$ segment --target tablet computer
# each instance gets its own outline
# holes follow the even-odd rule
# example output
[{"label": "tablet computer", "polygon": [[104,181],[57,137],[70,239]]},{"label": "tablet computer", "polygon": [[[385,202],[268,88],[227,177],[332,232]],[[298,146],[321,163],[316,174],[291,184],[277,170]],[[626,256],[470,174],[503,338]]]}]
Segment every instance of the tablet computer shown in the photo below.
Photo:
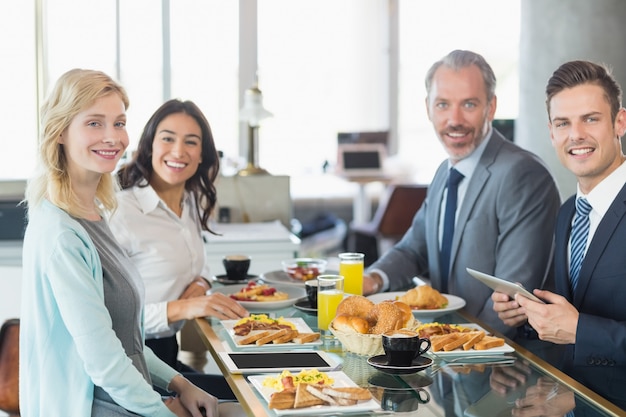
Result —
[{"label": "tablet computer", "polygon": [[479,280],[494,290],[509,295],[512,299],[517,293],[537,302],[546,303],[526,289],[520,284],[495,277],[479,271],[474,270],[470,268],[465,268],[470,275]]},{"label": "tablet computer", "polygon": [[223,362],[230,372],[234,374],[253,373],[280,372],[284,370],[295,371],[314,368],[320,371],[331,371],[337,369],[341,364],[326,352],[322,351],[297,351],[295,352],[220,352],[218,353]]}]

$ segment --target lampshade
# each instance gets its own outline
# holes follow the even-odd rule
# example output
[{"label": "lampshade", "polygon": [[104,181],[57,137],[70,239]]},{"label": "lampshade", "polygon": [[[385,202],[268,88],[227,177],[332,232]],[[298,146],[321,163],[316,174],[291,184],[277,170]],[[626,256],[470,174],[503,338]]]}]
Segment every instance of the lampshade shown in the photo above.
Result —
[{"label": "lampshade", "polygon": [[248,126],[248,154],[246,167],[238,171],[238,175],[244,176],[253,175],[265,175],[269,174],[266,170],[260,167],[258,163],[258,133],[260,121],[273,116],[271,112],[267,111],[263,106],[263,99],[261,91],[256,84],[254,86],[246,90],[244,94],[244,104],[239,113],[239,117],[240,121],[246,122]]},{"label": "lampshade", "polygon": [[273,116],[271,112],[267,111],[263,106],[263,98],[261,90],[255,85],[245,91],[244,98],[244,104],[239,113],[239,117],[240,121],[247,122],[249,126],[255,127],[258,126],[260,121]]}]

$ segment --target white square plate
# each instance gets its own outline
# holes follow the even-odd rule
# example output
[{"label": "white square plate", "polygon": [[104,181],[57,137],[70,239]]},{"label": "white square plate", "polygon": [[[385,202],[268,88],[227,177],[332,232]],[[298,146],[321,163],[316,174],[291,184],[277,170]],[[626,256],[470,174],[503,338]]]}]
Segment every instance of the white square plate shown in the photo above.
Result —
[{"label": "white square plate", "polygon": [[[279,410],[271,410],[279,416],[286,415],[312,415],[326,413],[335,413],[339,414],[343,412],[348,413],[361,412],[380,409],[379,404],[373,398],[366,401],[361,401],[354,405],[348,406],[338,406],[318,405],[306,408]],[[269,376],[277,376],[281,374],[274,375],[256,375],[248,376],[248,379],[252,384],[268,403],[272,394],[276,391],[272,388],[263,386],[263,380]],[[327,372],[328,376],[334,380],[333,386],[338,387],[358,387],[343,371],[332,371]]]},{"label": "white square plate", "polygon": [[[428,350],[429,354],[436,356],[445,360],[446,358],[455,357],[470,357],[474,356],[497,355],[501,355],[511,353],[516,350],[505,342],[503,346],[493,348],[485,350],[477,350],[471,349],[466,351],[461,348],[450,351],[439,351],[435,352]],[[471,323],[459,323],[458,326],[470,328],[474,328],[478,330],[485,330],[477,324]]]},{"label": "white square plate", "polygon": [[[272,348],[273,350],[277,348],[287,348],[292,349],[295,347],[308,347],[322,344],[321,338],[312,342],[301,344],[297,344],[291,341],[286,343],[278,344],[269,343],[264,345],[258,346],[254,343],[246,345],[239,345],[238,341],[248,336],[241,336],[235,335],[234,328],[235,324],[240,320],[223,320],[221,323],[227,332],[235,347],[239,348],[248,349],[252,348],[253,349]],[[302,318],[289,318],[284,320],[294,324],[298,332],[303,333],[313,333],[313,330],[306,324]]]}]

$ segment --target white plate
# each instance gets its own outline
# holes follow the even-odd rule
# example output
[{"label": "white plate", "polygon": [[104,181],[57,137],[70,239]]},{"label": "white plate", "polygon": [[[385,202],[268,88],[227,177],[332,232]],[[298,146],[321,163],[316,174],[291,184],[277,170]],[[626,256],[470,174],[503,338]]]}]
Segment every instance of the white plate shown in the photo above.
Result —
[{"label": "white plate", "polygon": [[[516,350],[505,342],[503,346],[493,348],[485,350],[477,350],[471,349],[466,351],[462,349],[463,348],[450,351],[440,351],[434,352],[429,349],[428,353],[433,356],[436,356],[444,360],[448,358],[465,357],[479,357],[495,355],[502,355],[514,352]],[[459,323],[458,326],[473,328],[479,330],[484,330],[482,327],[474,323]]]},{"label": "white plate", "polygon": [[[379,404],[373,398],[366,401],[359,401],[357,404],[349,406],[336,406],[320,405],[304,408],[280,410],[271,410],[277,415],[310,415],[331,413],[335,413],[339,414],[343,412],[348,413],[361,412],[379,409]],[[252,375],[247,378],[268,403],[272,393],[277,392],[272,388],[263,386],[263,380],[269,376],[267,375]],[[344,372],[338,371],[326,372],[334,381],[333,386],[338,387],[358,387]],[[270,376],[277,376],[279,375],[268,375]]]},{"label": "white plate", "polygon": [[[323,344],[320,338],[316,341],[302,344],[297,344],[293,342],[278,344],[269,343],[264,345],[258,346],[254,343],[246,345],[239,345],[238,341],[248,336],[241,336],[235,335],[234,328],[235,324],[240,320],[223,320],[221,323],[236,347],[241,348],[253,348],[260,349],[269,347],[273,349],[280,348],[287,348],[292,349],[295,347],[304,347]],[[313,330],[306,324],[302,318],[290,318],[284,320],[294,324],[299,333],[313,333]]]},{"label": "white plate", "polygon": [[[305,281],[291,278],[287,273],[281,270],[273,271],[261,274],[259,278],[263,281],[267,283],[271,283],[288,285],[300,287],[304,287]],[[337,271],[330,271],[326,270],[323,274],[337,274]]]},{"label": "white plate", "polygon": [[[285,292],[290,296],[286,300],[262,302],[258,301],[239,301],[240,304],[250,312],[264,312],[270,310],[275,310],[285,308],[291,306],[300,299],[307,296],[304,287],[305,286],[300,287],[270,284],[271,286],[281,292]],[[227,295],[238,293],[243,288],[247,287],[247,285],[230,285],[228,286],[213,288],[209,291],[212,293],[218,292]]]},{"label": "white plate", "polygon": [[273,271],[261,274],[260,277],[261,280],[267,283],[280,284],[304,287],[304,283],[305,281],[293,279],[285,272],[281,270]]},{"label": "white plate", "polygon": [[[465,300],[462,298],[457,296],[446,294],[441,294],[448,299],[448,304],[446,308],[427,310],[413,310],[413,315],[418,318],[429,319],[433,319],[446,314],[463,308],[466,304]],[[378,293],[366,297],[376,303],[388,300],[396,300],[401,296],[403,296],[406,292],[403,291],[399,292],[394,292]]]}]

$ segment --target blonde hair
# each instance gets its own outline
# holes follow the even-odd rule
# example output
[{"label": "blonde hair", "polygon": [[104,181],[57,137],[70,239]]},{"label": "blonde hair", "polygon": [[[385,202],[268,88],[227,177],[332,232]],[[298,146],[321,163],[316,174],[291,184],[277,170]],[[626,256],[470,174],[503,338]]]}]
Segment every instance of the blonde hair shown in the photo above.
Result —
[{"label": "blonde hair", "polygon": [[[48,98],[41,108],[42,133],[38,145],[38,171],[32,179],[28,181],[26,192],[26,200],[30,208],[39,205],[45,198],[74,217],[83,217],[86,211],[72,190],[71,183],[67,168],[67,161],[63,146],[58,141],[59,137],[68,127],[76,115],[90,106],[97,100],[111,94],[118,94],[127,110],[129,103],[128,97],[124,88],[103,72],[83,69],[72,69],[59,78]],[[105,210],[114,210],[117,206],[115,195],[117,184],[112,175],[102,175],[96,193],[97,204]]]}]

